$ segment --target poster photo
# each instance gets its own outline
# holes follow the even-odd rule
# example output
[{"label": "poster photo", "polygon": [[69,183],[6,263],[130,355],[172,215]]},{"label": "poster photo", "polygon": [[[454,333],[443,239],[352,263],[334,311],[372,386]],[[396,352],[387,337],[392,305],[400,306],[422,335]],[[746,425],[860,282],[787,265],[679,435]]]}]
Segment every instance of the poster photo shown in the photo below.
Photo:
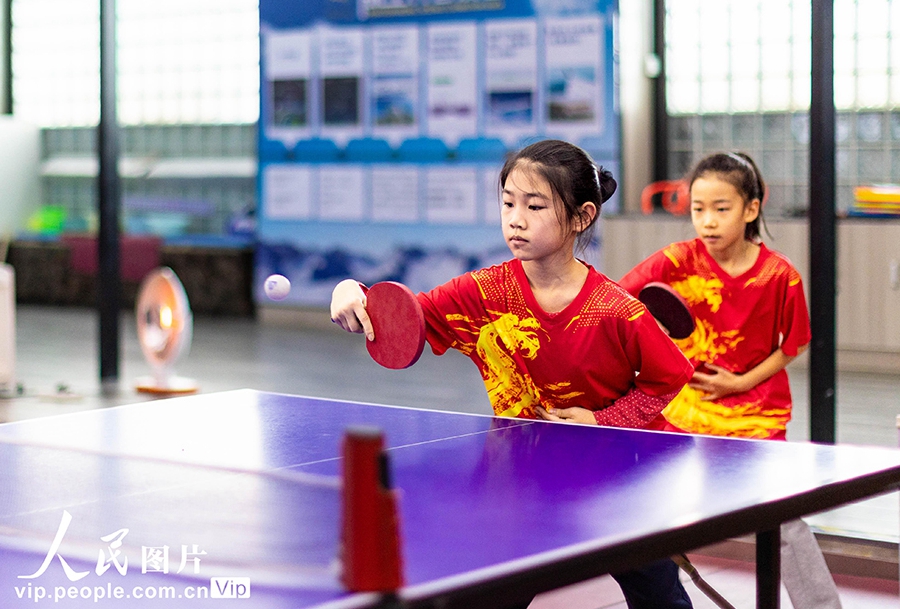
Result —
[{"label": "poster photo", "polygon": [[477,81],[478,63],[478,31],[475,22],[429,24],[427,28],[427,119],[429,136],[442,138],[450,145],[455,145],[460,139],[474,137],[478,131],[478,85]]},{"label": "poster photo", "polygon": [[485,26],[484,58],[486,87],[485,112],[486,130],[489,135],[501,138],[511,147],[515,147],[521,138],[534,134],[537,130],[538,69],[537,22],[533,19],[490,21]]},{"label": "poster photo", "polygon": [[545,23],[544,43],[546,56],[545,63],[546,74],[544,78],[545,89],[547,129],[567,139],[577,139],[581,134],[600,131],[603,122],[602,109],[603,23],[600,15],[562,18],[548,18]]},{"label": "poster photo", "polygon": [[388,166],[380,165],[372,167],[371,180],[372,221],[380,222],[416,223],[420,220],[419,205],[419,197],[421,171],[417,166],[404,165],[398,166]]},{"label": "poster photo", "polygon": [[370,109],[373,126],[372,131],[375,136],[387,139],[395,148],[402,140],[418,136],[419,76],[419,27],[409,25],[371,28],[371,88]]},{"label": "poster photo", "polygon": [[265,126],[266,134],[269,139],[282,141],[288,149],[301,139],[309,137],[312,118],[311,113],[313,106],[310,89],[311,63],[311,47],[310,32],[302,31],[264,31],[262,36],[265,58],[265,81],[267,88],[264,94],[267,107]]},{"label": "poster photo", "polygon": [[321,27],[319,31],[319,61],[318,72],[321,79],[322,103],[322,113],[321,130],[322,136],[341,145],[350,139],[362,136],[364,125],[364,113],[362,101],[364,95],[365,67],[365,33],[362,28],[352,27]]},{"label": "poster photo", "polygon": [[311,209],[312,198],[311,193],[312,169],[308,166],[289,163],[276,163],[263,166],[261,173],[261,195],[263,211],[267,217],[278,220],[303,220],[308,219],[312,216]]}]

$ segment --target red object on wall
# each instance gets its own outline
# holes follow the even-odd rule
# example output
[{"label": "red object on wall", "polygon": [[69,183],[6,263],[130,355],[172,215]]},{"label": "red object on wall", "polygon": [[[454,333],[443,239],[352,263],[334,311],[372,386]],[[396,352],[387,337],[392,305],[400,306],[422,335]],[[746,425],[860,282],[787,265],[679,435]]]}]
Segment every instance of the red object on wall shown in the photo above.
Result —
[{"label": "red object on wall", "polygon": [[687,183],[683,180],[665,180],[652,183],[644,188],[641,195],[641,205],[642,213],[649,215],[653,212],[653,196],[660,195],[662,208],[674,215],[683,215],[689,213],[690,207],[690,192]]},{"label": "red object on wall", "polygon": [[387,459],[382,432],[378,429],[358,427],[347,430],[343,443],[342,531],[341,542],[342,583],[352,592],[388,592],[396,590],[404,584],[397,507],[397,495],[390,487]]},{"label": "red object on wall", "polygon": [[[160,251],[163,241],[161,237],[150,235],[121,235],[120,240],[120,273],[123,280],[135,282],[140,282],[151,271],[160,266]],[[96,276],[99,269],[98,239],[95,235],[65,234],[60,237],[62,242],[70,248],[71,252],[70,264],[72,270],[87,275]]]}]

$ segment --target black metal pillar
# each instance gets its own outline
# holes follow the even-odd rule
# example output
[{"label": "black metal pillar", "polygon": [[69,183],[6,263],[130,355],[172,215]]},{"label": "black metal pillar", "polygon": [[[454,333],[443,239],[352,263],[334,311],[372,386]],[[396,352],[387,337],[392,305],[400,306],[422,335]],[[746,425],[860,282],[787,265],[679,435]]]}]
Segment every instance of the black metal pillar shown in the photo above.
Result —
[{"label": "black metal pillar", "polygon": [[3,66],[2,73],[2,107],[0,107],[0,114],[12,114],[13,110],[12,85],[12,0],[0,0],[0,5],[2,5],[3,16],[2,21],[3,27],[3,31],[0,35],[0,39],[2,39],[2,48],[0,48],[0,58]]},{"label": "black metal pillar", "polygon": [[119,324],[120,302],[119,228],[120,184],[117,165],[119,153],[118,130],[116,110],[116,0],[100,0],[100,119],[98,134],[99,177],[98,181],[99,253],[99,292],[98,296],[100,379],[104,393],[116,390],[119,371]]},{"label": "black metal pillar", "polygon": [[652,89],[653,97],[653,166],[652,177],[653,181],[660,181],[669,179],[668,170],[668,122],[666,88],[665,20],[665,0],[653,0],[653,52],[659,61],[659,72],[653,81]]},{"label": "black metal pillar", "polygon": [[809,159],[809,221],[810,297],[812,340],[810,351],[809,393],[810,415],[810,439],[815,442],[834,443],[836,439],[836,229],[836,184],[835,117],[833,71],[833,0],[812,0],[812,57]]},{"label": "black metal pillar", "polygon": [[756,566],[757,588],[757,609],[778,609],[780,605],[780,528],[776,526],[773,530],[759,531],[756,536]]}]

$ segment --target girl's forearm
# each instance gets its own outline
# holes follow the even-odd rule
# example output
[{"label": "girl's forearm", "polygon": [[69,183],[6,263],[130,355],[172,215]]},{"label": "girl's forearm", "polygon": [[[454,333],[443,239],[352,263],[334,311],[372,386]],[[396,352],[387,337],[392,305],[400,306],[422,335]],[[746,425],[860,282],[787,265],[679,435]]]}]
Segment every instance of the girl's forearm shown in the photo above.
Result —
[{"label": "girl's forearm", "polygon": [[[754,368],[741,375],[741,391],[749,391],[785,368],[797,356],[788,356],[779,348]],[[800,350],[801,354],[805,347]]]}]

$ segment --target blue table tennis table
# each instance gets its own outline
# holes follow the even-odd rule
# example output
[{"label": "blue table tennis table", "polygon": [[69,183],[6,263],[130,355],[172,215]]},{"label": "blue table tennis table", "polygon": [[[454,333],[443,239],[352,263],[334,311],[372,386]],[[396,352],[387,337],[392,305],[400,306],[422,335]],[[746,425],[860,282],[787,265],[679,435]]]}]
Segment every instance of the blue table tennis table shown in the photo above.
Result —
[{"label": "blue table tennis table", "polygon": [[[900,483],[900,451],[883,448],[754,441],[583,426],[452,413],[239,390],[169,399],[0,425],[0,607],[251,607],[255,608],[500,607],[532,598],[535,594],[740,535],[757,533],[758,607],[778,607],[778,525],[782,522],[896,489]],[[383,430],[398,502],[405,585],[394,594],[350,593],[341,586],[338,566],[340,515],[340,448],[345,428],[371,425]]]}]

